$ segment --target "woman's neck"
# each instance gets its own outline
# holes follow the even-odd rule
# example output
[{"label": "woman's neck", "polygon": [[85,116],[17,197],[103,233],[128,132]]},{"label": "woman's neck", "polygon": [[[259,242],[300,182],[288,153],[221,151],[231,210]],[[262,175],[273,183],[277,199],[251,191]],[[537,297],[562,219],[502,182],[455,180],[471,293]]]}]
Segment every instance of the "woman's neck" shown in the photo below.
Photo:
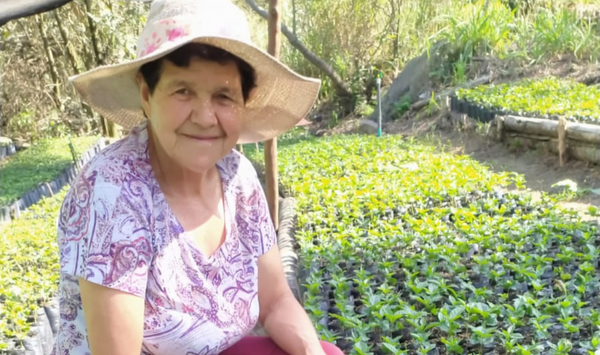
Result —
[{"label": "woman's neck", "polygon": [[216,166],[207,171],[199,172],[192,171],[183,167],[168,155],[158,142],[156,137],[152,131],[150,125],[148,125],[148,133],[149,159],[154,173],[164,193],[169,195],[187,197],[196,197],[201,196],[206,193],[206,189],[213,189],[209,187],[214,185],[215,181],[219,179],[218,171]]}]

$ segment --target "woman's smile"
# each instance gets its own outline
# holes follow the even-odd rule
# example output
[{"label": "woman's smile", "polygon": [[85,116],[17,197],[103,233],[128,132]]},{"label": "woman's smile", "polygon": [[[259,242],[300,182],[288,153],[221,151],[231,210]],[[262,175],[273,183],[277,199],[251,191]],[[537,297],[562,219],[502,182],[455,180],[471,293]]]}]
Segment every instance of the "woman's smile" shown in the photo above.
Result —
[{"label": "woman's smile", "polygon": [[194,141],[205,142],[209,143],[217,141],[220,137],[221,136],[213,135],[205,135],[207,136],[201,135],[195,135],[183,134],[181,135],[185,137],[194,140]]}]

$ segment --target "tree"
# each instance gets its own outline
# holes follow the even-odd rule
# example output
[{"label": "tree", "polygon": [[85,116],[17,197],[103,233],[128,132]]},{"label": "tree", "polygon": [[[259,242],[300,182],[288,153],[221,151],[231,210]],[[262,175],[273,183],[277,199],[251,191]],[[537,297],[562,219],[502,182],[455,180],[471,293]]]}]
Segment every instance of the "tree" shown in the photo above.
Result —
[{"label": "tree", "polygon": [[[345,82],[335,70],[326,62],[306,47],[288,27],[281,23],[281,31],[286,37],[292,46],[298,50],[307,60],[321,70],[326,75],[330,78],[339,96],[348,97],[352,96],[352,91],[349,84]],[[269,15],[267,11],[259,6],[254,0],[246,0],[246,2],[251,8],[255,12],[267,21],[269,19]]]}]

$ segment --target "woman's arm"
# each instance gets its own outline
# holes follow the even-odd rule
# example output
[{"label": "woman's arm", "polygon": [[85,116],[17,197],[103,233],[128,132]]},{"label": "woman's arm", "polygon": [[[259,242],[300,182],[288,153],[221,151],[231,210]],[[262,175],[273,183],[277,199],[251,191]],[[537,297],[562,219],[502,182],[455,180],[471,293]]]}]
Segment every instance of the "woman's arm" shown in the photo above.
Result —
[{"label": "woman's arm", "polygon": [[259,320],[268,334],[278,346],[291,355],[320,355],[325,354],[322,348],[314,327],[305,311],[295,298],[288,285],[285,277],[278,246],[274,245],[268,252],[259,257],[258,266],[258,292],[260,308]]},{"label": "woman's arm", "polygon": [[80,291],[85,318],[91,355],[102,355],[106,354],[117,355],[139,355],[142,347],[144,311],[144,299],[134,295],[99,285],[79,278]]}]

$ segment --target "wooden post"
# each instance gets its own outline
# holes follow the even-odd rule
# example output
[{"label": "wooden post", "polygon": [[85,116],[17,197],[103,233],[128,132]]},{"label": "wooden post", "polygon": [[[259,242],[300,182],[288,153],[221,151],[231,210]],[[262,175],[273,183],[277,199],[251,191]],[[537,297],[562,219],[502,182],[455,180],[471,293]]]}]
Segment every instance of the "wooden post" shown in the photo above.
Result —
[{"label": "wooden post", "polygon": [[[278,227],[279,213],[278,175],[277,152],[277,139],[276,137],[271,140],[266,141],[264,145],[265,168],[266,188],[266,195],[272,220],[277,231]],[[268,53],[274,57],[279,59],[279,54],[281,42],[280,33],[281,26],[280,13],[280,4],[279,0],[269,0],[268,39]]]},{"label": "wooden post", "polygon": [[558,147],[559,159],[559,163],[561,167],[563,166],[566,159],[566,130],[567,122],[565,118],[560,116],[558,126]]},{"label": "wooden post", "polygon": [[497,116],[496,120],[497,122],[497,127],[496,125],[497,130],[496,135],[496,139],[499,141],[503,141],[504,137],[504,117],[502,116]]}]

